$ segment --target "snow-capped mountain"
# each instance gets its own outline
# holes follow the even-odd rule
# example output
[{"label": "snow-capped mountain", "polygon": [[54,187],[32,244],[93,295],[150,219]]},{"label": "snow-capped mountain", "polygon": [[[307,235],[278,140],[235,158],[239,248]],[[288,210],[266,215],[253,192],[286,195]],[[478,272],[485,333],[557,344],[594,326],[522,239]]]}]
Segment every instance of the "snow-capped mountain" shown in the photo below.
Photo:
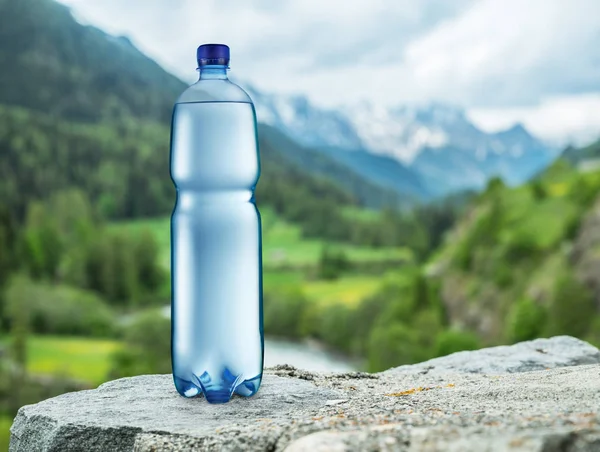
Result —
[{"label": "snow-capped mountain", "polygon": [[326,146],[333,146],[348,149],[362,149],[363,145],[353,125],[344,114],[335,110],[330,110],[314,107],[305,96],[284,96],[264,93],[252,88],[246,88],[254,102],[259,121],[277,128],[283,131],[289,136],[305,146],[315,147]]},{"label": "snow-capped mountain", "polygon": [[[339,152],[365,151],[375,157],[392,158],[401,165],[403,174],[397,177],[407,177],[406,169],[419,176],[422,185],[427,186],[429,194],[438,195],[466,188],[481,188],[491,176],[499,175],[510,184],[523,182],[545,166],[555,155],[555,151],[528,133],[521,124],[499,133],[486,133],[471,123],[463,110],[457,107],[436,103],[423,106],[401,106],[388,108],[363,102],[353,106],[336,109],[327,109],[315,106],[303,96],[291,96],[267,94],[251,89],[250,93],[255,103],[259,120],[277,128],[301,144],[315,148],[328,149],[335,148],[337,152],[332,155],[340,160],[347,160],[351,156]],[[381,168],[383,163],[379,160],[374,166]],[[363,156],[360,165],[368,165]],[[370,171],[371,181],[374,174]]]},{"label": "snow-capped mountain", "polygon": [[518,124],[505,131],[490,134],[483,132],[467,121],[463,114],[463,119],[446,129],[447,142],[442,146],[426,146],[421,149],[411,163],[411,168],[415,169],[425,180],[429,181],[428,185],[432,191],[442,194],[466,188],[482,188],[492,176],[500,176],[509,184],[519,184],[529,179],[555,158],[555,151],[528,133],[522,125]]},{"label": "snow-capped mountain", "polygon": [[425,185],[417,173],[398,160],[389,156],[375,154],[364,145],[354,126],[343,112],[314,107],[304,96],[281,96],[263,93],[251,88],[248,91],[254,102],[259,122],[266,124],[277,129],[303,146],[316,150],[350,170],[368,182],[388,189],[401,195],[401,199],[423,199],[432,197]]}]

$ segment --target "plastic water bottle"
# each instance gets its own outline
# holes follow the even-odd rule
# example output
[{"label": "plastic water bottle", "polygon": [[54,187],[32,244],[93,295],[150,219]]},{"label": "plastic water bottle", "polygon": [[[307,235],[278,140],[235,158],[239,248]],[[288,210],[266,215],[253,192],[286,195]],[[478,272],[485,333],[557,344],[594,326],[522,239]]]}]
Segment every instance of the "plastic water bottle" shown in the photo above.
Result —
[{"label": "plastic water bottle", "polygon": [[262,376],[263,356],[261,221],[254,199],[254,191],[260,172],[255,109],[249,96],[239,87],[228,80],[229,47],[217,43],[199,46],[197,53],[200,79],[182,94],[174,107],[171,142],[171,177],[177,189],[177,198],[171,221],[172,323],[172,366],[176,389],[183,396],[192,397],[204,394],[209,403],[226,403],[234,393],[249,397],[258,391]]}]

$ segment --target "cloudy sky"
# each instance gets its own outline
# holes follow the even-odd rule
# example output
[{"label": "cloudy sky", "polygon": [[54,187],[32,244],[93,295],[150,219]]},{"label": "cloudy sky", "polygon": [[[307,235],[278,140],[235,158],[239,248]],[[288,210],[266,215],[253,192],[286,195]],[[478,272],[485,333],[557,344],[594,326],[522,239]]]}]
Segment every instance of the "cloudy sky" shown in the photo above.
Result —
[{"label": "cloudy sky", "polygon": [[71,7],[78,20],[95,25],[113,34],[128,36],[139,48],[181,78],[192,82],[195,76],[195,48],[203,42],[223,42],[232,48],[232,69],[239,79],[246,80],[265,91],[307,94],[315,104],[338,106],[367,99],[379,104],[446,102],[464,106],[473,120],[487,130],[499,130],[519,121],[540,137],[562,143],[569,141],[581,143],[600,137],[600,0],[206,0],[59,0]]}]

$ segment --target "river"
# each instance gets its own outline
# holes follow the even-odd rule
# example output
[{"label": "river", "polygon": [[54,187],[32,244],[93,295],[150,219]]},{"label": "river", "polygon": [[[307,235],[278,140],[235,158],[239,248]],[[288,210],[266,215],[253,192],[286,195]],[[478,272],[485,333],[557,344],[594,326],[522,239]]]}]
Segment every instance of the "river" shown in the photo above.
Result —
[{"label": "river", "polygon": [[316,341],[310,340],[300,342],[288,341],[277,338],[265,338],[265,367],[270,367],[279,364],[289,364],[295,367],[307,370],[318,371],[343,372],[357,370],[358,366],[356,362],[337,354],[332,353]]},{"label": "river", "polygon": [[[288,364],[301,369],[316,371],[343,372],[358,370],[359,364],[355,361],[342,355],[334,353],[329,350],[317,341],[312,340],[294,341],[267,337],[265,340],[265,367],[271,367],[280,364]],[[160,310],[165,317],[170,317],[170,306],[166,306]]]}]

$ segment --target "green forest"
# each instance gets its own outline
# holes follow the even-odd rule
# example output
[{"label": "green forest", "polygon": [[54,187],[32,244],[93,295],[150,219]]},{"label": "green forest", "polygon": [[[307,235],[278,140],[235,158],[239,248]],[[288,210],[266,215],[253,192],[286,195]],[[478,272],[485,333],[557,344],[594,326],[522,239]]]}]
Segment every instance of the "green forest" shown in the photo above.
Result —
[{"label": "green forest", "polygon": [[[110,379],[139,374],[170,372],[170,321],[160,313],[170,302],[169,218],[176,196],[169,174],[169,123],[172,104],[185,85],[138,51],[126,39],[110,37],[99,30],[76,23],[66,8],[49,0],[0,0],[0,62],[4,68],[0,73],[0,449],[7,444],[9,424],[20,406],[68,391],[95,386]],[[494,178],[481,193],[465,193],[419,205],[358,177],[352,170],[311,149],[303,148],[270,126],[258,124],[262,171],[255,195],[263,220],[264,308],[265,335],[299,340],[315,338],[330,348],[361,360],[364,370],[374,372],[459,351],[567,333],[600,345],[600,170],[589,164],[600,157],[600,141],[583,148],[569,148],[549,167],[523,186],[511,187]]]}]

